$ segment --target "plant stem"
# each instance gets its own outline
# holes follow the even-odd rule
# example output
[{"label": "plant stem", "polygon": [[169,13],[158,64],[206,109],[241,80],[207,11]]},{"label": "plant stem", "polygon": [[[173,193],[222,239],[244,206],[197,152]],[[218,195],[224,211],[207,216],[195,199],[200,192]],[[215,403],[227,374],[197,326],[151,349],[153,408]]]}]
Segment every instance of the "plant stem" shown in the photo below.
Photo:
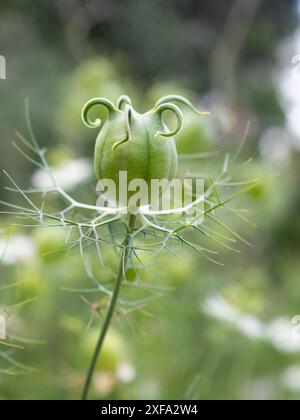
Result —
[{"label": "plant stem", "polygon": [[135,216],[131,214],[129,224],[129,228],[125,239],[123,245],[123,251],[122,251],[118,274],[113,292],[110,303],[100,334],[88,371],[82,395],[82,400],[87,400],[90,388],[96,365],[98,359],[101,354],[102,347],[109,328],[113,318],[121,287],[122,281],[124,277],[124,272],[128,263],[128,260],[131,254],[131,234],[134,227],[135,221]]}]

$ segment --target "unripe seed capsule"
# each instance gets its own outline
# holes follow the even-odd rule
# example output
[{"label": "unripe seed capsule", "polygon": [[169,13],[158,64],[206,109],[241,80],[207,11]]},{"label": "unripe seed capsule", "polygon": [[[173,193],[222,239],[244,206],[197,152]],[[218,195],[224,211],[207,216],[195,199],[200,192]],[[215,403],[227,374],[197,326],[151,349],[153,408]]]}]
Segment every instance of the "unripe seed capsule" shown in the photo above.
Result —
[{"label": "unripe seed capsule", "polygon": [[[117,107],[111,102],[104,98],[94,98],[84,106],[82,113],[83,122],[90,128],[100,127],[100,131],[96,141],[94,157],[94,166],[97,180],[112,180],[116,187],[116,197],[119,197],[120,182],[120,172],[127,172],[127,188],[131,181],[138,179],[145,181],[148,189],[148,200],[150,200],[152,180],[166,180],[171,181],[177,176],[178,162],[178,157],[174,137],[182,129],[183,117],[181,110],[171,102],[180,102],[188,106],[197,112],[187,100],[178,96],[171,96],[161,99],[151,111],[141,114],[134,110],[130,98],[123,96],[118,99]],[[101,105],[107,108],[108,116],[105,122],[98,120],[92,122],[88,117],[89,110],[96,105]],[[176,127],[172,130],[164,123],[163,115],[166,110],[175,114],[177,122]],[[133,193],[128,192],[128,201]],[[127,203],[120,203],[126,206]]]}]

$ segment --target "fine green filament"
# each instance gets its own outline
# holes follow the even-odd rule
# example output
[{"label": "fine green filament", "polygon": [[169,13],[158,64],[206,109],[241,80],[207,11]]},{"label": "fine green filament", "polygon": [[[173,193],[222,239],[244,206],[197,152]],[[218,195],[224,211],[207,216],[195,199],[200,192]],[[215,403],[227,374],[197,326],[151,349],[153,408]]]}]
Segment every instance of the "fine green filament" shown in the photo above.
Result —
[{"label": "fine green filament", "polygon": [[100,127],[102,122],[99,118],[94,121],[91,121],[88,116],[88,114],[92,107],[96,106],[97,105],[101,105],[105,107],[108,111],[110,115],[110,113],[118,111],[115,107],[113,103],[109,100],[105,98],[94,98],[87,102],[83,108],[82,111],[81,115],[83,123],[89,128],[96,128]]},{"label": "fine green filament", "polygon": [[176,105],[169,103],[163,103],[155,108],[155,112],[160,115],[160,116],[162,120],[162,113],[166,111],[170,111],[174,113],[177,119],[177,124],[174,130],[173,131],[165,132],[158,131],[155,135],[156,136],[160,135],[166,137],[173,137],[178,134],[182,127],[183,123],[183,115],[181,111]]},{"label": "fine green filament", "polygon": [[195,113],[199,115],[204,116],[210,115],[210,113],[208,112],[204,112],[197,110],[191,102],[187,99],[179,95],[169,95],[167,96],[166,96],[157,101],[156,105],[155,103],[155,108],[161,105],[162,104],[176,102],[182,104],[186,106],[190,109]]},{"label": "fine green filament", "polygon": [[119,97],[117,103],[117,107],[120,111],[121,109],[122,111],[123,105],[128,105],[132,106],[132,102],[130,98],[126,95],[123,95]]}]

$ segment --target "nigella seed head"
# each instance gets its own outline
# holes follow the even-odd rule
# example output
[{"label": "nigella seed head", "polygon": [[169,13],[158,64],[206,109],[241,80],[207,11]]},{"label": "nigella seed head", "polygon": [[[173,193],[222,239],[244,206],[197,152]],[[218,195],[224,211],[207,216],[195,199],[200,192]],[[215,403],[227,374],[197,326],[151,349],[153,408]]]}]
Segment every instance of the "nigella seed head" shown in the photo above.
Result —
[{"label": "nigella seed head", "polygon": [[[128,184],[135,179],[143,179],[147,184],[149,193],[151,193],[151,180],[155,179],[160,180],[165,179],[171,181],[177,176],[178,158],[175,139],[182,127],[184,118],[181,110],[174,101],[187,106],[197,113],[200,114],[187,99],[180,96],[172,95],[159,100],[151,110],[143,114],[138,113],[133,107],[131,99],[127,96],[121,96],[118,100],[116,105],[104,98],[96,98],[91,100],[83,107],[82,114],[83,121],[86,126],[92,128],[101,127],[96,141],[94,157],[94,166],[97,180],[111,179],[119,189],[119,172],[126,172]],[[99,119],[91,121],[88,116],[90,109],[96,105],[101,105],[107,108],[108,118],[103,123]],[[164,114],[167,110],[176,116],[176,126],[171,129],[164,120]]]}]

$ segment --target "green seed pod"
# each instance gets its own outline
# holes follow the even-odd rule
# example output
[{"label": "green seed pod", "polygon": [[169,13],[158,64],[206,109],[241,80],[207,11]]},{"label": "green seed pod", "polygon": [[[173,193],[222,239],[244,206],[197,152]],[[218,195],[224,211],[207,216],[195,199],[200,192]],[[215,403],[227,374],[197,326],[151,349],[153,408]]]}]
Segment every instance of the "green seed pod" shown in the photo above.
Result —
[{"label": "green seed pod", "polygon": [[[89,101],[84,107],[82,113],[82,118],[85,125],[91,128],[100,127],[100,132],[96,141],[94,159],[95,174],[98,180],[111,180],[115,183],[117,190],[117,197],[119,197],[119,172],[127,172],[127,184],[136,179],[141,179],[146,182],[150,197],[151,191],[151,180],[155,179],[160,180],[165,179],[171,181],[177,176],[178,158],[174,137],[182,129],[183,117],[181,110],[171,102],[176,101],[181,102],[193,108],[191,104],[183,98],[174,96],[164,98],[157,103],[153,109],[143,114],[136,112],[132,106],[131,100],[126,96],[120,97],[116,106],[110,101],[104,98],[96,98]],[[88,117],[89,110],[96,105],[101,105],[107,108],[108,116],[105,122],[98,120],[92,122]],[[175,115],[177,122],[174,129],[170,131],[163,118],[164,111],[170,111]],[[127,198],[130,199],[130,191]]]}]

